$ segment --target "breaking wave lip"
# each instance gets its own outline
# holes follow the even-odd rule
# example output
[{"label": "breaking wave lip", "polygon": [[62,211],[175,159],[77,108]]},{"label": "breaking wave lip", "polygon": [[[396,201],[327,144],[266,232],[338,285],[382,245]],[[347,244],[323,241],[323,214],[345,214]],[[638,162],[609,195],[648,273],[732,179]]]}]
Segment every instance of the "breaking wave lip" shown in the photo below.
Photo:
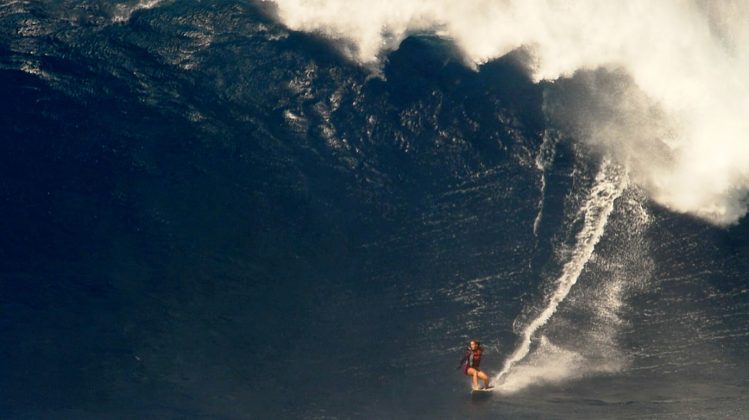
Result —
[{"label": "breaking wave lip", "polygon": [[[612,114],[601,120],[590,117],[584,108],[578,115],[580,128],[607,136],[583,136],[577,140],[595,142],[616,161],[628,168],[632,182],[644,188],[652,199],[677,212],[687,213],[721,226],[733,225],[746,214],[749,185],[749,120],[744,117],[749,106],[749,51],[748,2],[663,1],[655,3],[642,0],[623,2],[532,0],[403,0],[372,3],[346,0],[265,0],[277,4],[279,20],[293,30],[315,32],[335,40],[340,49],[353,60],[366,65],[381,62],[382,53],[394,50],[409,34],[430,32],[452,41],[474,67],[523,47],[529,52],[528,71],[534,81],[574,79],[590,71],[621,72],[627,76],[618,80],[613,93],[610,86],[596,87],[591,93],[611,103]],[[573,91],[561,96],[563,108],[580,100]]]},{"label": "breaking wave lip", "polygon": [[[521,388],[520,384],[528,385],[537,381],[533,379],[521,379],[514,376],[530,375],[539,380],[544,380],[542,371],[532,371],[527,367],[520,371],[512,371],[516,364],[525,359],[531,351],[531,344],[536,333],[546,324],[556,311],[559,305],[567,296],[579,277],[584,267],[593,254],[596,245],[604,233],[606,224],[613,209],[615,200],[621,195],[627,183],[623,170],[608,159],[604,159],[588,197],[580,211],[583,215],[583,225],[576,237],[576,243],[570,259],[563,267],[562,273],[556,281],[556,288],[548,298],[548,302],[542,311],[531,320],[521,332],[520,340],[515,349],[505,361],[501,370],[493,380],[499,384],[496,389],[501,392],[513,392]],[[580,356],[561,349],[552,351],[547,339],[542,337],[541,346],[537,352],[549,351],[556,356],[563,355],[568,364]],[[566,376],[558,368],[554,371],[555,380],[560,380]]]}]

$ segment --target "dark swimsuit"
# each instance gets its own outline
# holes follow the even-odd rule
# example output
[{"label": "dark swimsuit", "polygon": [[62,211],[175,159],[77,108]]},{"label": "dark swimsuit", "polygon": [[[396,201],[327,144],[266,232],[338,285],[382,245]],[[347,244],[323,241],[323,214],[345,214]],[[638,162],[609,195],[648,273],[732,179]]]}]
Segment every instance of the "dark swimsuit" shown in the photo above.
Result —
[{"label": "dark swimsuit", "polygon": [[478,350],[473,351],[469,349],[466,354],[462,360],[461,364],[465,361],[465,366],[463,370],[465,375],[468,375],[468,369],[473,368],[480,372],[479,368],[481,356],[481,349],[476,349]]}]

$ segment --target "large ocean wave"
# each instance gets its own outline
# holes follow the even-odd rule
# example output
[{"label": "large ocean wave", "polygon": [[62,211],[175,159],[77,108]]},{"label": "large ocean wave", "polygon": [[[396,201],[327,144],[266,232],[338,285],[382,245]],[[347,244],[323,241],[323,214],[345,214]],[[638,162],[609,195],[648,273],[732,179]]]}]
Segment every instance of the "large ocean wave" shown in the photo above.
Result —
[{"label": "large ocean wave", "polygon": [[[671,2],[643,3],[472,1],[328,1],[20,0],[0,5],[0,388],[0,418],[272,418],[555,417],[740,416],[747,410],[745,373],[749,359],[748,245],[744,210],[744,134],[738,114],[744,98],[744,3]],[[471,400],[469,379],[454,369],[469,337],[485,342],[484,368],[497,382],[488,400]]]},{"label": "large ocean wave", "polygon": [[[527,70],[537,82],[571,79],[577,83],[556,83],[549,87],[557,92],[553,106],[563,114],[578,138],[601,147],[630,169],[632,180],[648,190],[652,198],[674,210],[693,214],[720,225],[733,224],[746,213],[746,194],[749,183],[749,123],[745,117],[749,95],[749,54],[744,46],[749,42],[749,31],[744,23],[749,15],[746,3],[689,1],[605,3],[593,1],[452,1],[448,0],[364,2],[354,1],[311,1],[277,0],[279,18],[292,29],[316,32],[341,41],[340,47],[352,58],[366,64],[378,63],[387,51],[395,49],[404,38],[413,32],[433,32],[454,42],[470,64],[479,65],[518,49],[527,51]],[[600,83],[590,76],[597,71],[607,73],[608,83]]]}]

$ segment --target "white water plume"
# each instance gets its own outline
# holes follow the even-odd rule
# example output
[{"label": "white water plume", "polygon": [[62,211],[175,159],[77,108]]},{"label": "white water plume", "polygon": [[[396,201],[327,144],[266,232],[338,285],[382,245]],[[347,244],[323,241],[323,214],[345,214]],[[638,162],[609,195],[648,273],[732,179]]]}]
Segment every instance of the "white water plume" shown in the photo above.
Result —
[{"label": "white water plume", "polygon": [[[383,0],[375,2],[359,0],[273,0],[278,6],[278,17],[291,29],[316,32],[340,41],[339,46],[353,59],[365,64],[377,63],[383,52],[394,49],[410,33],[429,31],[453,41],[469,62],[479,65],[522,47],[533,57],[528,70],[535,81],[555,81],[599,69],[624,75],[613,85],[593,85],[590,93],[612,103],[607,107],[615,112],[602,121],[578,106],[579,131],[607,133],[594,141],[628,169],[633,181],[642,186],[653,199],[674,210],[695,215],[722,226],[735,223],[746,213],[749,184],[749,61],[749,2],[734,0],[721,1],[685,0],[606,2],[594,0]],[[579,99],[575,90],[557,93],[558,105],[573,108]]]},{"label": "white water plume", "polygon": [[496,385],[496,391],[507,394],[519,391],[533,385],[558,383],[582,376],[593,368],[606,371],[605,367],[591,366],[591,362],[582,355],[574,351],[563,348],[553,344],[547,337],[541,336],[538,340],[537,349],[527,358],[523,364],[515,367],[512,375],[505,377],[501,384]]},{"label": "white water plume", "polygon": [[[587,199],[580,211],[583,216],[583,225],[576,237],[576,242],[570,258],[563,268],[560,276],[556,281],[556,287],[550,296],[544,309],[529,322],[521,332],[520,342],[512,353],[505,361],[502,370],[494,379],[501,384],[499,390],[515,389],[518,385],[516,380],[510,383],[515,385],[507,385],[510,375],[515,364],[527,357],[530,351],[532,342],[538,330],[545,325],[556,311],[559,305],[567,296],[577,281],[585,265],[591,257],[596,246],[602,235],[615,201],[621,194],[626,184],[626,180],[619,167],[608,160],[604,160]],[[560,354],[561,349],[553,354]]]}]

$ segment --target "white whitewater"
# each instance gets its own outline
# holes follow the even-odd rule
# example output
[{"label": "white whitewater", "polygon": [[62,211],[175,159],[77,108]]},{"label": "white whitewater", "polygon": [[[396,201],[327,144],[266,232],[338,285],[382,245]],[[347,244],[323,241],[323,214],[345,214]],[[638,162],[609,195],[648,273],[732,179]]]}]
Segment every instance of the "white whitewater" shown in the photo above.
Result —
[{"label": "white whitewater", "polygon": [[584,218],[583,227],[576,237],[576,243],[570,259],[563,267],[562,273],[556,282],[556,288],[549,297],[546,307],[522,330],[520,342],[510,356],[506,359],[500,372],[493,380],[498,383],[497,391],[511,392],[516,389],[503,389],[503,383],[513,372],[513,367],[528,356],[533,338],[538,330],[546,324],[556,311],[559,305],[567,296],[577,281],[585,265],[591,257],[596,246],[603,234],[609,216],[613,209],[615,200],[620,196],[626,185],[626,179],[621,168],[608,160],[604,160],[599,171],[585,204],[580,210]]},{"label": "white whitewater", "polygon": [[[366,66],[384,62],[381,58],[410,34],[430,32],[453,42],[473,68],[521,48],[529,54],[527,71],[534,81],[576,80],[578,86],[587,84],[589,100],[581,100],[580,92],[566,84],[558,93],[559,105],[577,132],[567,132],[579,141],[590,142],[628,170],[629,177],[655,201],[677,212],[689,213],[721,226],[734,224],[749,211],[749,96],[749,8],[748,1],[665,0],[656,2],[645,0],[615,1],[581,0],[382,0],[377,2],[354,0],[268,0],[278,5],[278,18],[291,29],[316,33],[334,39],[343,53]],[[588,76],[597,70],[613,79],[611,83],[589,83]]]}]

